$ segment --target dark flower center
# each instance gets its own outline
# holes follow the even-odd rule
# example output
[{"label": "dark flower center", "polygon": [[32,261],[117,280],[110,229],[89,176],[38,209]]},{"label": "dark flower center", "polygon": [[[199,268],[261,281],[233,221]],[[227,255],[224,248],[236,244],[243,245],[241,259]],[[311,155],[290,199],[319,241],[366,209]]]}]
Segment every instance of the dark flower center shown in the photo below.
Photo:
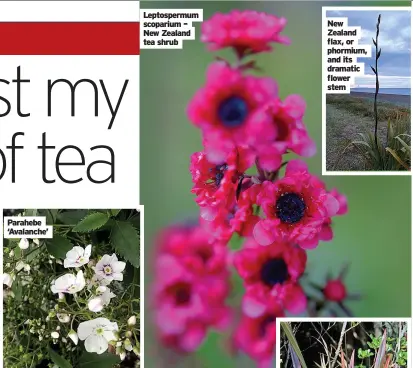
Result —
[{"label": "dark flower center", "polygon": [[260,272],[261,281],[266,285],[273,288],[274,285],[284,283],[288,278],[288,269],[286,264],[284,260],[280,258],[274,258],[266,261],[263,265]]},{"label": "dark flower center", "polygon": [[225,164],[217,165],[215,168],[215,177],[214,179],[216,187],[219,187],[223,178],[224,178],[225,172],[228,168],[228,165],[224,163]]},{"label": "dark flower center", "polygon": [[191,286],[189,283],[183,282],[179,282],[173,286],[173,288],[172,292],[174,296],[175,301],[175,305],[180,306],[182,306],[188,304],[191,298]]},{"label": "dark flower center", "polygon": [[210,246],[210,245],[206,246],[205,246],[196,250],[196,255],[200,257],[203,263],[206,264],[212,257],[213,256],[213,252]]},{"label": "dark flower center", "polygon": [[244,99],[236,96],[233,96],[226,99],[221,102],[218,108],[218,116],[220,120],[225,127],[232,128],[237,127],[243,124],[248,114],[248,107]]},{"label": "dark flower center", "polygon": [[294,193],[286,193],[279,197],[276,203],[276,214],[279,219],[284,223],[291,224],[298,222],[304,217],[306,206],[304,201],[298,194]]},{"label": "dark flower center", "polygon": [[276,317],[272,315],[267,315],[269,316],[264,317],[259,326],[259,332],[258,330],[259,336],[259,337],[264,338],[267,332],[267,329],[272,322],[273,324],[276,320]]}]

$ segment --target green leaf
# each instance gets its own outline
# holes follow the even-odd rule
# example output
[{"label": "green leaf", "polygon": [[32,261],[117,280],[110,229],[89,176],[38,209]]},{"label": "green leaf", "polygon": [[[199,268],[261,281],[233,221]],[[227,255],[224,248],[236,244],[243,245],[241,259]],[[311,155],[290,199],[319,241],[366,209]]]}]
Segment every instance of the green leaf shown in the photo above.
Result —
[{"label": "green leaf", "polygon": [[60,368],[73,368],[71,364],[57,353],[49,346],[48,349],[48,353],[50,358],[53,362],[55,364]]},{"label": "green leaf", "polygon": [[16,302],[20,302],[22,299],[23,290],[22,285],[20,281],[21,280],[17,278],[13,283],[11,288],[15,298]]},{"label": "green leaf", "polygon": [[112,228],[111,236],[111,240],[112,244],[117,252],[124,258],[137,268],[139,268],[140,258],[140,238],[138,233],[136,229],[128,222],[116,221]]},{"label": "green leaf", "polygon": [[36,209],[25,209],[24,214],[24,216],[37,216],[38,212],[38,210]]},{"label": "green leaf", "polygon": [[30,251],[25,258],[25,260],[27,263],[31,263],[34,259],[42,253],[44,249],[42,246],[39,246],[33,250]]},{"label": "green leaf", "polygon": [[88,211],[86,210],[72,210],[74,211],[69,211],[61,212],[57,215],[58,219],[64,224],[69,225],[74,225],[76,224],[87,215]]},{"label": "green leaf", "polygon": [[119,214],[121,210],[119,209],[110,209],[111,215],[111,216],[115,217]]},{"label": "green leaf", "polygon": [[116,355],[108,353],[104,353],[99,355],[95,353],[90,353],[84,352],[81,357],[79,361],[79,368],[113,368],[116,364],[120,363],[120,358]]},{"label": "green leaf", "polygon": [[72,243],[66,238],[62,236],[55,234],[54,234],[53,238],[49,239],[46,240],[46,246],[48,251],[53,257],[63,259],[66,257],[66,253],[72,249],[73,247]]},{"label": "green leaf", "polygon": [[109,218],[107,214],[99,212],[89,214],[84,218],[74,227],[72,231],[77,232],[88,232],[99,229],[100,228],[105,225]]}]

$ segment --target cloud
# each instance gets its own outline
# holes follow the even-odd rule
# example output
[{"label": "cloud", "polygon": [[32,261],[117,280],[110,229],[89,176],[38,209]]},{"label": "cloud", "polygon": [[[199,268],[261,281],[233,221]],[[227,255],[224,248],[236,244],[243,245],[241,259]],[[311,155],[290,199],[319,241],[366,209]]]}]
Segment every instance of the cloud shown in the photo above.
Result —
[{"label": "cloud", "polygon": [[361,37],[358,44],[372,45],[372,58],[357,58],[357,61],[365,63],[365,76],[356,77],[356,84],[363,86],[375,87],[375,77],[369,65],[375,65],[375,50],[372,40],[376,35],[376,27],[378,15],[381,14],[380,30],[378,46],[382,49],[381,55],[379,61],[379,74],[381,87],[386,88],[410,88],[411,66],[411,11],[403,10],[384,10],[379,11],[365,10],[352,11],[341,9],[340,10],[327,12],[327,17],[347,17],[349,26],[359,26],[361,29]]},{"label": "cloud", "polygon": [[[411,88],[411,78],[404,76],[379,76],[379,80],[380,88]],[[375,88],[375,75],[367,75],[363,76],[359,76],[355,78],[355,84],[350,87],[352,88],[356,87],[365,88]]]}]

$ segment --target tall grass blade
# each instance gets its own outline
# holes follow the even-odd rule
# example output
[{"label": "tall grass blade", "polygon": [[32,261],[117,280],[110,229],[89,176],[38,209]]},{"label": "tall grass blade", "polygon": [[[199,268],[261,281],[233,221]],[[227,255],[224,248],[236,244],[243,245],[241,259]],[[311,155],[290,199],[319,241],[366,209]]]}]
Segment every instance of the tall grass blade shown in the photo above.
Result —
[{"label": "tall grass blade", "polygon": [[291,345],[289,342],[289,350],[292,362],[293,368],[302,368],[298,357]]},{"label": "tall grass blade", "polygon": [[296,339],[293,333],[290,325],[286,322],[281,322],[280,324],[289,342],[292,349],[293,349],[297,356],[299,360],[302,367],[303,368],[307,368],[307,366],[304,360],[304,358],[302,354]]},{"label": "tall grass blade", "polygon": [[380,368],[382,367],[381,364],[385,358],[386,348],[387,337],[387,333],[386,328],[383,333],[382,340],[379,348],[377,354],[374,366],[374,368]]},{"label": "tall grass blade", "polygon": [[350,362],[348,368],[354,368],[355,362],[355,350],[353,350],[350,360]]}]

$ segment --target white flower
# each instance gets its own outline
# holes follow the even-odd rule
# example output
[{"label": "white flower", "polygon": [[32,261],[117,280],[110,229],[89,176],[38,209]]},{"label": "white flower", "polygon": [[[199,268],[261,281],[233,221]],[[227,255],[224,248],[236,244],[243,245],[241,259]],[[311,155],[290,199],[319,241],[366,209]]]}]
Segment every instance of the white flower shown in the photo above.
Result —
[{"label": "white flower", "polygon": [[98,296],[92,299],[88,302],[88,308],[93,312],[100,312],[104,307],[110,303],[111,298],[115,297],[116,295],[112,293],[108,287],[104,286],[100,286],[97,290]]},{"label": "white flower", "polygon": [[3,284],[9,286],[7,287],[11,288],[13,281],[14,277],[7,273],[4,273],[3,276]]},{"label": "white flower", "polygon": [[84,250],[81,246],[76,246],[71,249],[71,250],[67,252],[66,257],[64,261],[64,267],[66,268],[75,267],[79,267],[88,263],[89,262],[89,258],[91,254],[91,244],[88,244]]},{"label": "white flower", "polygon": [[96,318],[96,319],[80,323],[78,327],[78,336],[80,340],[85,340],[85,348],[87,352],[96,352],[97,354],[101,354],[105,352],[108,348],[108,343],[116,339],[114,332],[118,330],[118,326],[116,322],[112,323],[108,319],[104,318]]},{"label": "white flower", "polygon": [[94,287],[105,286],[109,285],[111,281],[104,279],[101,278],[95,274],[89,281],[88,279],[88,284],[87,286],[89,290],[93,288]]},{"label": "white flower", "polygon": [[24,238],[22,239],[21,239],[18,246],[19,246],[19,248],[24,250],[29,248],[29,240],[25,238]]},{"label": "white flower", "polygon": [[72,340],[75,345],[79,344],[78,343],[79,338],[78,337],[77,333],[73,330],[72,330],[68,333],[68,337]]},{"label": "white flower", "polygon": [[136,316],[132,316],[128,319],[127,324],[130,326],[134,326],[136,323]]},{"label": "white flower", "polygon": [[122,273],[125,268],[126,264],[127,263],[119,261],[116,255],[112,253],[112,256],[104,255],[100,261],[96,265],[94,269],[96,274],[99,278],[108,280],[109,281],[117,280],[118,281],[123,281],[123,275]]},{"label": "white flower", "polygon": [[26,267],[26,263],[25,263],[22,261],[18,261],[15,267],[15,268],[18,272],[22,270],[22,269]]},{"label": "white flower", "polygon": [[119,356],[122,362],[126,357],[126,353],[127,352],[124,351],[120,352]]},{"label": "white flower", "polygon": [[63,313],[57,313],[57,317],[60,322],[62,323],[66,323],[70,322],[70,315]]},{"label": "white flower", "polygon": [[60,336],[58,332],[55,331],[51,333],[51,337],[55,339],[58,339],[59,337]]},{"label": "white flower", "polygon": [[70,274],[66,274],[60,277],[54,281],[51,287],[51,291],[54,293],[66,293],[73,294],[78,292],[82,290],[85,286],[85,280],[82,271],[78,271],[77,276]]}]

